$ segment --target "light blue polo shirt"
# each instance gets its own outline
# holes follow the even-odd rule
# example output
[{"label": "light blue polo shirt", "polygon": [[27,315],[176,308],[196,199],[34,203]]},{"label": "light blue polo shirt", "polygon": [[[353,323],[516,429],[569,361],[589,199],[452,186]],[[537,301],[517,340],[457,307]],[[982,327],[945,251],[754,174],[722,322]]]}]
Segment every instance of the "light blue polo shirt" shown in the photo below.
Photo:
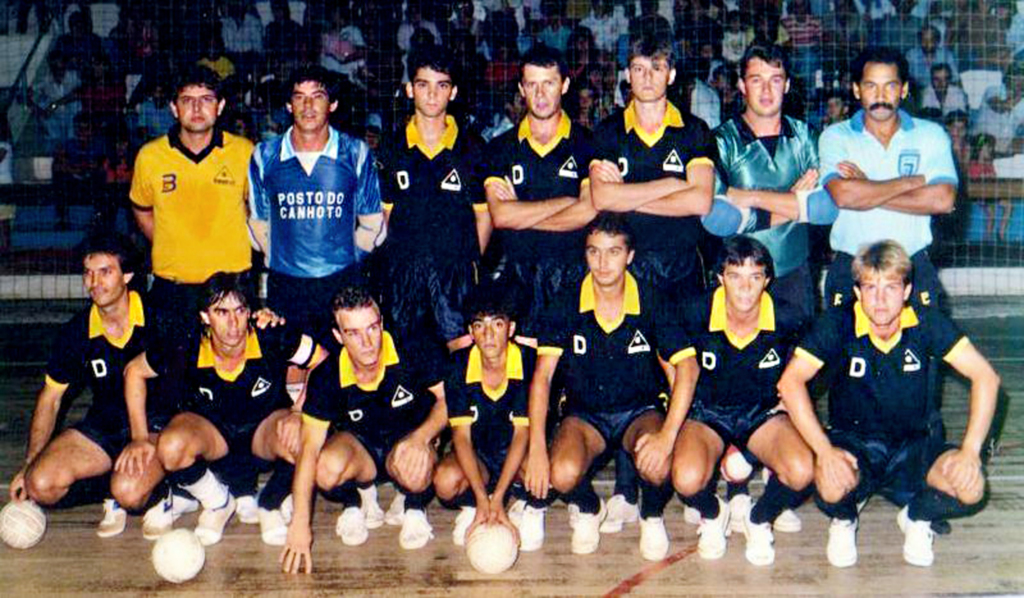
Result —
[{"label": "light blue polo shirt", "polygon": [[[907,176],[922,175],[928,184],[946,184],[958,185],[958,178],[952,154],[950,140],[943,127],[930,121],[914,118],[904,111],[899,111],[900,127],[886,148],[864,128],[864,113],[862,109],[847,120],[829,127],[820,135],[819,142],[820,172],[823,186],[839,175],[837,165],[844,160],[856,164],[870,180],[883,181]],[[890,238],[900,243],[910,255],[928,247],[932,243],[931,216],[907,214],[879,207],[864,211],[841,209],[831,231],[830,242],[832,249],[855,255],[862,246]]]}]

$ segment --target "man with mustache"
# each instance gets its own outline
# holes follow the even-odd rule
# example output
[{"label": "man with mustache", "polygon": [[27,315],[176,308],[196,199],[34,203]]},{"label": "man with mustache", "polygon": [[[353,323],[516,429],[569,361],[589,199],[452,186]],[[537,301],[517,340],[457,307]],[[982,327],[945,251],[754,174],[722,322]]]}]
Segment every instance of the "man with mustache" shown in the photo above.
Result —
[{"label": "man with mustache", "polygon": [[841,210],[831,230],[830,243],[836,255],[826,280],[825,297],[828,307],[847,305],[853,298],[852,261],[860,247],[884,239],[893,239],[899,242],[912,257],[914,277],[912,303],[926,306],[940,299],[941,284],[926,251],[932,242],[931,216],[953,211],[958,179],[948,136],[940,125],[913,117],[898,108],[909,92],[908,67],[902,55],[888,48],[869,47],[860,54],[851,67],[854,94],[863,108],[851,118],[828,128],[819,139],[821,181]]}]

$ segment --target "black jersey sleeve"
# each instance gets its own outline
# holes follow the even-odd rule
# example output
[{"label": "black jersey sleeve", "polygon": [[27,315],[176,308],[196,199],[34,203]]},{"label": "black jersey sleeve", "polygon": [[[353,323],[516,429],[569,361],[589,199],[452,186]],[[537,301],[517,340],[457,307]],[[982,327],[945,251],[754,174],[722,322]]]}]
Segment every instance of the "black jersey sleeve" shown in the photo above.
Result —
[{"label": "black jersey sleeve", "polygon": [[816,320],[810,330],[797,344],[795,353],[815,363],[820,368],[827,364],[835,362],[840,355],[844,342],[844,330],[846,322],[850,317],[846,308],[834,308],[827,311]]},{"label": "black jersey sleeve", "polygon": [[658,353],[662,360],[674,365],[683,359],[694,354],[694,350],[690,334],[687,330],[681,302],[673,301],[664,294],[652,293],[655,312]]},{"label": "black jersey sleeve", "polygon": [[458,365],[451,368],[445,380],[445,396],[449,422],[452,427],[472,424],[473,418],[470,397],[465,379],[465,367],[469,350],[465,349],[455,360]]},{"label": "black jersey sleeve", "polygon": [[926,332],[928,341],[929,353],[935,358],[948,360],[967,338],[951,319],[937,309],[926,307],[918,308],[920,324]]},{"label": "black jersey sleeve", "polygon": [[718,154],[716,141],[714,135],[704,121],[698,118],[688,115],[685,122],[685,126],[694,128],[693,137],[693,144],[690,150],[688,166],[696,161],[711,160],[713,167],[718,161],[717,156]]},{"label": "black jersey sleeve", "polygon": [[266,345],[268,352],[272,352],[272,359],[301,367],[307,367],[314,357],[316,350],[316,343],[311,337],[296,327],[285,324],[274,327],[269,327],[257,332],[261,345]]},{"label": "black jersey sleeve", "polygon": [[332,423],[340,420],[340,415],[344,410],[337,358],[332,357],[311,372],[307,382],[306,396],[302,410],[304,415],[326,423]]},{"label": "black jersey sleeve", "polygon": [[605,118],[595,129],[593,133],[593,154],[592,159],[607,160],[616,163],[620,156],[621,134],[623,130],[623,122],[622,112],[618,111]]},{"label": "black jersey sleeve", "polygon": [[537,351],[538,355],[555,355],[560,356],[567,346],[571,324],[567,312],[575,289],[567,289],[539,314],[536,325],[538,347]]},{"label": "black jersey sleeve", "polygon": [[510,169],[512,160],[510,156],[510,140],[509,135],[514,133],[515,129],[514,129],[493,139],[486,145],[484,154],[479,162],[482,181],[485,186],[487,180],[493,178],[503,179],[511,176]]},{"label": "black jersey sleeve", "polygon": [[79,315],[61,327],[58,337],[54,340],[46,369],[46,376],[48,380],[62,386],[76,386],[84,382],[85,378],[83,366],[86,358],[88,331],[88,319]]}]

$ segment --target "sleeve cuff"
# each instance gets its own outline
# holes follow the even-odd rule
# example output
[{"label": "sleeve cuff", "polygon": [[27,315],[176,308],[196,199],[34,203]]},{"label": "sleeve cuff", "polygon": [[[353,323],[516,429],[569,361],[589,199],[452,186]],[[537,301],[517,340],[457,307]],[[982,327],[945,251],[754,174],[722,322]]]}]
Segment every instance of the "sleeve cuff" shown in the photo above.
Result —
[{"label": "sleeve cuff", "polygon": [[497,183],[506,184],[506,180],[504,178],[496,176],[490,176],[485,179],[484,184],[485,188],[488,185]]},{"label": "sleeve cuff", "polygon": [[470,425],[473,423],[473,416],[459,416],[455,417],[449,418],[449,423],[452,428],[456,427]]},{"label": "sleeve cuff", "polygon": [[685,359],[690,358],[694,358],[696,355],[696,351],[694,347],[688,347],[674,353],[669,359],[668,362],[673,366],[677,364]]},{"label": "sleeve cuff", "polygon": [[303,413],[302,418],[303,425],[309,425],[315,428],[326,429],[330,427],[330,422],[325,420],[320,419],[309,414]]},{"label": "sleeve cuff", "polygon": [[537,354],[544,356],[561,356],[564,350],[560,347],[548,346],[539,346],[537,349]]},{"label": "sleeve cuff", "polygon": [[794,355],[801,357],[814,365],[818,370],[824,366],[824,362],[813,354],[801,347],[797,347],[794,352]]},{"label": "sleeve cuff", "polygon": [[970,343],[969,339],[965,336],[959,339],[953,346],[943,357],[943,361],[950,363],[957,358],[957,357]]},{"label": "sleeve cuff", "polygon": [[59,382],[55,380],[48,375],[45,375],[45,385],[50,388],[61,391],[65,390],[69,387],[69,383],[65,383]]},{"label": "sleeve cuff", "polygon": [[691,167],[705,165],[714,168],[714,162],[710,158],[706,157],[698,157],[690,160],[686,165],[686,170],[689,170]]},{"label": "sleeve cuff", "polygon": [[512,423],[514,427],[529,427],[529,417],[512,417]]},{"label": "sleeve cuff", "polygon": [[488,212],[488,203],[473,203],[472,206],[474,213],[484,213]]},{"label": "sleeve cuff", "polygon": [[381,202],[382,210],[387,211],[389,211],[393,209],[394,204],[390,202],[385,202],[383,201]]}]

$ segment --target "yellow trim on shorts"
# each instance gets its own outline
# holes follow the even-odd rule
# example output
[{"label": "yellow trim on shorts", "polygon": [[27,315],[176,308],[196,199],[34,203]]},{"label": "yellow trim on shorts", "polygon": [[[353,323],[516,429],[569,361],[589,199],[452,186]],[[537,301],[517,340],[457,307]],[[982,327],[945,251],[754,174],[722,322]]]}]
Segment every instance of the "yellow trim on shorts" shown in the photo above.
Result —
[{"label": "yellow trim on shorts", "polygon": [[668,361],[671,365],[675,366],[676,365],[685,359],[690,358],[695,358],[696,354],[696,351],[694,347],[688,347],[681,350],[672,355]]},{"label": "yellow trim on shorts", "polygon": [[819,358],[805,349],[801,347],[797,347],[794,352],[794,356],[799,356],[810,362],[814,365],[819,369],[824,366],[824,362]]}]

